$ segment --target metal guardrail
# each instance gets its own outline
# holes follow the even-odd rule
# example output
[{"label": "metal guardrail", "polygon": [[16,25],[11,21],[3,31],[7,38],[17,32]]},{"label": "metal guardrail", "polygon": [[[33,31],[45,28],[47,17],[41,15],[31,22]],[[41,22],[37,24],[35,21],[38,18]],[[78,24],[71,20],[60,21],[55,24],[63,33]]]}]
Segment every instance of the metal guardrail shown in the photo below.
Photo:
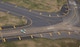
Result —
[{"label": "metal guardrail", "polygon": [[[0,44],[1,42],[12,41],[20,40],[29,39],[38,38],[37,36],[34,35],[39,35],[40,37],[39,38],[46,38],[44,35],[45,34],[49,35],[51,37],[55,35],[52,33],[55,33],[59,36],[61,37],[62,33],[61,31],[55,32],[56,31],[51,31],[49,32],[42,32],[29,34],[25,34],[14,36],[10,36],[4,37],[3,35],[3,38],[0,38]],[[67,31],[66,34],[67,32],[68,36],[72,35],[74,32],[75,31]],[[74,33],[79,36],[80,36],[79,32],[78,34]],[[77,39],[76,37],[75,39]]]},{"label": "metal guardrail", "polygon": [[[22,27],[28,24],[26,23],[27,24],[19,25],[14,25],[6,26],[2,26],[1,25],[0,30],[7,29],[15,28]],[[22,16],[17,16],[20,18],[22,18]],[[26,19],[26,18],[25,17],[25,19]],[[28,19],[28,21],[29,21],[29,20]]]}]

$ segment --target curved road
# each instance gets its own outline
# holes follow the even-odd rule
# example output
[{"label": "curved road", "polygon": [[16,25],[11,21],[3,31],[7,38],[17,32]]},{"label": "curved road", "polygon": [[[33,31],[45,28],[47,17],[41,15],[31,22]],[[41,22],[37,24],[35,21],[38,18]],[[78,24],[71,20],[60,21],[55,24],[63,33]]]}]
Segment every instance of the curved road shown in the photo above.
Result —
[{"label": "curved road", "polygon": [[[12,14],[16,16],[24,16],[30,19],[32,20],[30,20],[32,24],[28,27],[20,28],[13,29],[9,30],[4,30],[0,31],[1,36],[0,34],[1,38],[1,39],[6,38],[10,38],[20,36],[31,36],[33,39],[33,35],[34,36],[40,37],[38,36],[42,37],[54,39],[61,38],[72,38],[79,39],[80,41],[80,28],[73,25],[77,25],[75,24],[79,23],[79,19],[78,8],[76,2],[74,0],[70,0],[68,1],[69,9],[70,9],[68,15],[64,17],[65,16],[61,17],[60,18],[60,14],[59,16],[56,14],[52,15],[54,16],[52,18],[50,14],[49,17],[42,16],[40,13],[36,13],[36,11],[34,14],[34,11],[29,10],[21,8],[22,7],[14,7],[16,6],[8,3],[0,2],[0,11],[2,11]],[[25,34],[20,32],[21,29],[26,29],[26,33]],[[46,35],[47,32],[48,35]],[[53,37],[48,37],[51,36]]]}]

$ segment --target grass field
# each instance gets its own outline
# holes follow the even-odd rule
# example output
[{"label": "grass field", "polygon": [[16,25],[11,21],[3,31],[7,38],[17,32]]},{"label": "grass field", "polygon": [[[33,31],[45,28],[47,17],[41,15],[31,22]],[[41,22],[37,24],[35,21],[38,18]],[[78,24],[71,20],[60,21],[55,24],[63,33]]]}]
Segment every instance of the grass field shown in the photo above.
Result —
[{"label": "grass field", "polygon": [[1,47],[79,47],[80,43],[80,40],[70,39],[61,39],[53,40],[40,38],[35,39],[25,40],[18,41],[10,42],[1,43],[0,46]]},{"label": "grass field", "polygon": [[16,25],[22,25],[27,23],[27,20],[23,18],[20,18],[16,16],[14,16],[10,14],[4,12],[0,12],[0,26],[8,26],[13,25],[11,26]]},{"label": "grass field", "polygon": [[52,12],[56,12],[60,10],[64,3],[65,5],[67,2],[67,0],[4,0],[2,1],[7,2],[18,5],[18,6],[22,6],[26,8],[28,8],[34,10],[43,11]]}]

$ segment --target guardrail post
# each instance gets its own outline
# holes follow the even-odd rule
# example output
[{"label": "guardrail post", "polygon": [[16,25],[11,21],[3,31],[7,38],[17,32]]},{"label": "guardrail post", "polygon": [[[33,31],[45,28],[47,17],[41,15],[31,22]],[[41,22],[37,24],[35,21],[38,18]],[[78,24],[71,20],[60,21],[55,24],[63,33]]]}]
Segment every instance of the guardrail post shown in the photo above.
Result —
[{"label": "guardrail post", "polygon": [[68,32],[69,36],[71,33],[72,32]]},{"label": "guardrail post", "polygon": [[57,17],[61,17],[58,15],[57,13]]},{"label": "guardrail post", "polygon": [[3,42],[6,42],[6,40],[7,39],[3,38]]},{"label": "guardrail post", "polygon": [[0,27],[0,30],[2,30],[2,27]]},{"label": "guardrail post", "polygon": [[57,31],[58,35],[62,35],[60,34],[62,33],[58,32]]},{"label": "guardrail post", "polygon": [[13,28],[16,28],[16,26],[13,26]]},{"label": "guardrail post", "polygon": [[18,36],[19,40],[22,40],[20,36]]},{"label": "guardrail post", "polygon": [[29,35],[31,36],[32,39],[33,37],[33,35]]},{"label": "guardrail post", "polygon": [[44,37],[42,36],[44,35],[40,34],[41,37]]},{"label": "guardrail post", "polygon": [[49,33],[50,36],[52,36],[52,33]]}]

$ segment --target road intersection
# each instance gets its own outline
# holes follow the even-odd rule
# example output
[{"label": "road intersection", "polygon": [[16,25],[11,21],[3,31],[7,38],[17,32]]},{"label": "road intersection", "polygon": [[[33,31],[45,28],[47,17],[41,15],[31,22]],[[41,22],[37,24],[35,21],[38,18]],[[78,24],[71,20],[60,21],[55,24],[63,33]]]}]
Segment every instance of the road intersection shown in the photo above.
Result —
[{"label": "road intersection", "polygon": [[[6,12],[10,14],[12,14],[16,16],[23,16],[27,18],[28,20],[29,18],[30,24],[27,28],[26,26],[22,28],[18,28],[14,29],[4,30],[0,31],[0,34],[1,38],[0,39],[6,40],[4,38],[8,39],[9,38],[13,38],[19,36],[23,37],[21,36],[25,37],[23,36],[31,36],[32,39],[34,37],[32,36],[41,37],[54,39],[63,38],[72,38],[79,39],[80,41],[80,27],[74,26],[77,25],[79,22],[79,18],[80,20],[79,16],[78,7],[76,2],[74,1],[76,0],[68,0],[68,5],[70,10],[67,11],[69,11],[66,15],[66,16],[61,15],[57,13],[53,13],[52,15],[52,13],[42,12],[38,12],[36,11],[23,8],[17,6],[15,7],[16,6],[8,3],[0,2],[0,11],[2,11]],[[19,31],[22,29],[26,29],[26,33],[24,34]],[[19,38],[20,40],[20,37]]]}]

